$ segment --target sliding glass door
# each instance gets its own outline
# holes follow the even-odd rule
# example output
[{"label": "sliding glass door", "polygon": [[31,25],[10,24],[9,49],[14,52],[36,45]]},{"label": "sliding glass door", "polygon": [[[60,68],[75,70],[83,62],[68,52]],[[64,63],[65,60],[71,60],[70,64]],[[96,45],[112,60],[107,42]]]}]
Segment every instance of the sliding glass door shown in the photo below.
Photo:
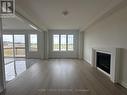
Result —
[{"label": "sliding glass door", "polygon": [[25,57],[25,35],[14,35],[14,53],[15,57]]},{"label": "sliding glass door", "polygon": [[13,46],[14,46],[13,43],[13,35],[3,35],[3,43],[4,53],[4,57],[14,57]]},{"label": "sliding glass door", "polygon": [[25,57],[25,35],[17,35],[13,34],[15,35],[12,34],[10,35],[3,35],[3,43],[4,47],[3,45],[4,51],[4,57],[8,59],[4,61],[6,62],[5,63],[7,62],[5,61],[10,61],[15,57]]},{"label": "sliding glass door", "polygon": [[4,56],[4,60],[5,64],[9,63],[14,61],[14,48],[13,39],[13,35],[3,35],[3,44]]}]

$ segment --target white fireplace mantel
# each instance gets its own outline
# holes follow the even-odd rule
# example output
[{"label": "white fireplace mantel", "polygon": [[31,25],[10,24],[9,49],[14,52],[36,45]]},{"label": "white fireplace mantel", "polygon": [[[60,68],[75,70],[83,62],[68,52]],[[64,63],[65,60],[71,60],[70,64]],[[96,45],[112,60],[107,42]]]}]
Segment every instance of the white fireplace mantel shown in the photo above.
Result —
[{"label": "white fireplace mantel", "polygon": [[120,65],[119,67],[120,59],[120,54],[121,48],[92,48],[92,66],[96,67],[96,52],[99,52],[111,54],[111,62],[110,71],[110,75],[109,75],[112,82],[114,83],[118,83],[119,81],[119,71],[120,67],[119,69]]}]

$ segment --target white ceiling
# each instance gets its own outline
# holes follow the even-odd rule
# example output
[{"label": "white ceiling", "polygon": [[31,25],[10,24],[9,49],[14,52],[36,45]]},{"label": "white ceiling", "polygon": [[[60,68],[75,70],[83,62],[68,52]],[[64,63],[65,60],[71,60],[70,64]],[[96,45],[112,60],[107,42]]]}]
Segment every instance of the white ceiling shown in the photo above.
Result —
[{"label": "white ceiling", "polygon": [[28,30],[32,30],[32,29],[29,25],[29,24],[25,22],[20,18],[16,16],[12,18],[6,18],[2,19],[2,26],[4,30],[24,30],[24,29]]},{"label": "white ceiling", "polygon": [[[36,24],[37,26],[41,28],[54,29],[81,29],[85,28],[92,23],[100,16],[104,14],[104,13],[108,11],[116,5],[121,1],[123,0],[16,0],[16,10],[22,14],[24,16]],[[63,10],[67,10],[69,11],[69,15],[65,16],[62,15],[62,11],[65,11]]]}]

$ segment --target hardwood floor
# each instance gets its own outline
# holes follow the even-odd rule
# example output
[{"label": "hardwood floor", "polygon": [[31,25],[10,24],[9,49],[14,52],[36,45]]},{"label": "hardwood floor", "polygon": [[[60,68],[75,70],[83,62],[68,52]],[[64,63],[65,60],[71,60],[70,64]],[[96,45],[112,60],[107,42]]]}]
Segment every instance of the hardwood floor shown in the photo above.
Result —
[{"label": "hardwood floor", "polygon": [[124,88],[117,84],[113,84],[109,79],[109,78],[96,69],[91,67],[90,65],[83,61],[74,59],[52,59],[50,60],[46,60],[42,61],[40,60],[38,61],[27,70],[16,78],[7,84],[7,89],[5,93],[2,95],[127,95],[127,89]]}]

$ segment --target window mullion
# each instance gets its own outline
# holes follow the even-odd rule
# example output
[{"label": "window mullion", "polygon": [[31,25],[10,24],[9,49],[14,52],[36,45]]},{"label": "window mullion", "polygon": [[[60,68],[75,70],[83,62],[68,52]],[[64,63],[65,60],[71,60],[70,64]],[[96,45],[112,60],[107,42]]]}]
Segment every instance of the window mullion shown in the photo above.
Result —
[{"label": "window mullion", "polygon": [[68,35],[66,35],[66,51],[68,51]]},{"label": "window mullion", "polygon": [[61,51],[61,35],[59,33],[59,51]]}]

